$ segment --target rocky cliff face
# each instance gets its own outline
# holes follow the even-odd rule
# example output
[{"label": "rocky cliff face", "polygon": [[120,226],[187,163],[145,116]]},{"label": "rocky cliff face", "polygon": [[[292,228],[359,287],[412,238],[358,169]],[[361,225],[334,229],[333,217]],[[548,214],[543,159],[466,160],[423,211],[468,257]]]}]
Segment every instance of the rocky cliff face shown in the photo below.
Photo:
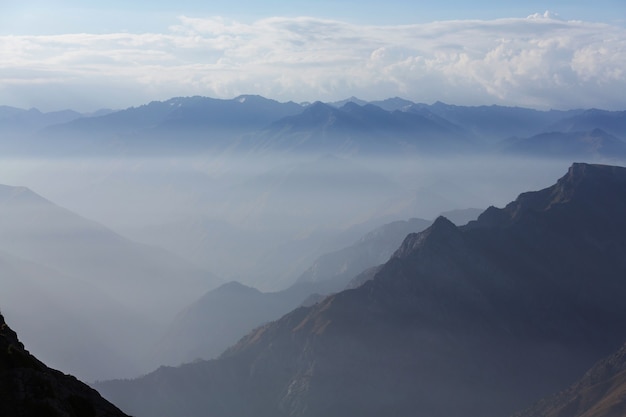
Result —
[{"label": "rocky cliff face", "polygon": [[73,377],[49,368],[30,354],[19,340],[16,333],[6,324],[4,317],[0,314],[0,415],[15,417],[122,417],[126,415],[99,395],[98,392]]},{"label": "rocky cliff face", "polygon": [[134,381],[113,381],[99,387],[137,416],[183,415],[329,417],[394,415],[398,416],[493,417],[511,414],[547,394],[566,386],[601,357],[618,348],[625,339],[626,317],[626,217],[626,168],[576,164],[552,187],[523,195],[503,209],[489,208],[477,221],[460,228],[441,217],[425,232],[409,235],[392,258],[377,271],[373,279],[356,288],[338,293],[309,308],[301,308],[247,335],[217,360],[173,368],[164,368]]}]

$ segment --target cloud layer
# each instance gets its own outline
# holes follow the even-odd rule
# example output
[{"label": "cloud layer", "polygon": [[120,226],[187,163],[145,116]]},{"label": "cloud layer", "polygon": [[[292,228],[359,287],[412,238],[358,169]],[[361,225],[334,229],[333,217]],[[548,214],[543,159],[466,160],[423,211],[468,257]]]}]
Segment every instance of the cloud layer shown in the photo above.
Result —
[{"label": "cloud layer", "polygon": [[259,94],[280,100],[334,100],[354,95],[367,99],[401,96],[415,101],[428,102],[439,100],[457,104],[500,104],[547,108],[575,108],[579,107],[626,108],[623,93],[626,89],[626,28],[606,24],[559,20],[557,16],[547,13],[524,18],[446,21],[402,26],[369,26],[312,18],[269,18],[247,24],[222,18],[195,18],[183,16],[164,33],[73,34],[50,36],[0,36],[0,96],[4,104],[47,109],[72,108],[124,107],[152,100],[184,95],[203,95],[228,98],[245,93]]}]

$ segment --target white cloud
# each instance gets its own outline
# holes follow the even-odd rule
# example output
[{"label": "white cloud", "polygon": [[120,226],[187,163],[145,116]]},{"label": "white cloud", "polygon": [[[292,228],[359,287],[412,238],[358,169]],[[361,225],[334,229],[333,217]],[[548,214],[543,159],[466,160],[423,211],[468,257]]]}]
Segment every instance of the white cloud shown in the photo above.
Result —
[{"label": "white cloud", "polygon": [[180,17],[178,23],[163,34],[73,34],[53,36],[0,36],[0,92],[7,104],[64,107],[77,107],[70,101],[79,98],[82,105],[122,107],[177,95],[201,95],[229,97],[244,93],[255,93],[282,100],[332,100],[354,95],[369,99],[400,95],[416,101],[430,102],[440,100],[462,104],[485,104],[496,103],[527,106],[568,108],[583,107],[626,108],[621,92],[626,91],[626,29],[605,24],[561,20],[553,13],[547,12],[519,19],[441,21],[425,24],[394,26],[371,26],[311,18],[268,18],[248,24],[221,18]]}]

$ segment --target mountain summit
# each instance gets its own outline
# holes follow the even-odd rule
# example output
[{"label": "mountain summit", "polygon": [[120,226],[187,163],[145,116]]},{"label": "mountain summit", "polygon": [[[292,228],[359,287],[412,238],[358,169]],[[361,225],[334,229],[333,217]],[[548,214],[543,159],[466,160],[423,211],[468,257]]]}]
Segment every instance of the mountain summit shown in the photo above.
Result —
[{"label": "mountain summit", "polygon": [[522,195],[503,209],[489,208],[478,220],[460,228],[441,217],[422,233],[408,235],[399,249],[372,279],[356,289],[343,291],[307,308],[299,308],[279,320],[253,331],[218,359],[159,370],[134,381],[112,381],[98,386],[111,398],[137,416],[191,415],[312,417],[317,416],[401,416],[492,417],[508,415],[571,383],[596,361],[618,348],[626,338],[626,281],[626,219],[626,168],[574,163],[567,174],[551,187]]}]

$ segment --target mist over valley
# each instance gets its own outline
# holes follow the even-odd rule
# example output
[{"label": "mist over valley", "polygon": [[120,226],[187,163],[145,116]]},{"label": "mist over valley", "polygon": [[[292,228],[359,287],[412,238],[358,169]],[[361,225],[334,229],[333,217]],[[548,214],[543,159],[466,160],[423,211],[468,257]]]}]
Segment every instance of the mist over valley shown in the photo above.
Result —
[{"label": "mist over valley", "polygon": [[[546,189],[567,172],[585,172],[586,166],[624,165],[626,112],[595,110],[542,111],[517,107],[428,105],[397,98],[369,103],[354,98],[338,103],[286,104],[255,95],[232,98],[181,97],[117,111],[47,113],[0,107],[2,161],[0,169],[0,255],[4,275],[0,295],[2,312],[28,349],[44,363],[92,383],[125,412],[140,416],[173,415],[175,402],[138,402],[137,398],[178,398],[189,405],[184,415],[199,415],[201,409],[215,410],[211,399],[224,395],[228,410],[218,415],[250,415],[251,410],[237,408],[229,399],[237,389],[266,415],[315,416],[324,400],[338,405],[330,415],[367,408],[358,387],[339,400],[314,384],[335,368],[347,384],[354,370],[340,368],[341,354],[307,371],[299,354],[317,355],[316,347],[286,347],[282,330],[298,322],[312,334],[326,337],[326,319],[305,318],[328,307],[337,317],[339,328],[328,327],[339,353],[367,333],[359,317],[371,316],[384,343],[372,349],[393,350],[398,362],[375,364],[366,380],[389,365],[388,379],[405,386],[395,396],[386,392],[371,410],[384,410],[391,400],[403,412],[411,387],[427,383],[399,371],[404,353],[398,351],[393,314],[381,319],[369,304],[352,298],[386,285],[384,275],[396,276],[392,264],[408,256],[410,243],[464,231],[473,236],[499,218],[494,212],[528,191]],[[452,283],[450,288],[411,301],[406,314],[431,317],[410,332],[410,344],[445,330],[473,346],[473,341],[447,327],[481,291]],[[477,406],[476,410],[511,413],[567,384],[594,361],[617,347],[618,335],[598,348],[589,345],[581,355],[565,348],[546,382],[520,396],[509,394],[491,407]],[[467,259],[492,258],[491,251],[508,250],[507,242],[476,240],[478,247],[433,249],[434,260],[448,278],[471,271],[472,277],[487,277],[503,265],[473,265]],[[251,357],[270,342],[275,333],[296,376],[291,383],[308,393],[307,372],[312,372],[310,394],[281,393],[279,386],[288,382],[270,372],[274,352],[263,352],[257,375],[273,382],[256,393],[256,375],[242,380],[229,370],[231,359],[247,369]],[[172,377],[194,384],[193,396],[208,389],[209,403],[189,398],[169,386]],[[440,356],[423,372],[445,385],[447,372]],[[513,267],[523,268],[522,258],[528,257],[531,276],[547,266],[521,251]],[[515,326],[538,325],[524,319],[525,303],[511,316]],[[591,218],[570,216],[568,225],[586,230]],[[432,408],[453,417],[457,411],[433,399]],[[503,335],[482,329],[495,350]],[[434,335],[422,358],[447,340]],[[474,320],[467,316],[470,327],[492,322],[481,313]],[[224,390],[212,393],[213,378],[227,380]],[[503,273],[512,282],[525,275],[517,269]],[[363,351],[359,360],[373,361],[377,354]],[[547,362],[539,339],[537,363]],[[474,360],[455,355],[456,367]],[[285,395],[277,405],[262,396]],[[494,388],[485,383],[474,395],[479,396]],[[187,370],[201,374],[200,381],[184,376]],[[461,261],[436,259],[436,256],[463,256]],[[503,303],[496,288],[490,303]],[[335,299],[348,302],[335,313]],[[474,378],[470,365],[461,378]],[[451,321],[439,329],[436,318]],[[532,296],[534,290],[525,287],[520,293]],[[517,381],[505,389],[521,389]],[[539,248],[545,237],[536,237]]]}]

